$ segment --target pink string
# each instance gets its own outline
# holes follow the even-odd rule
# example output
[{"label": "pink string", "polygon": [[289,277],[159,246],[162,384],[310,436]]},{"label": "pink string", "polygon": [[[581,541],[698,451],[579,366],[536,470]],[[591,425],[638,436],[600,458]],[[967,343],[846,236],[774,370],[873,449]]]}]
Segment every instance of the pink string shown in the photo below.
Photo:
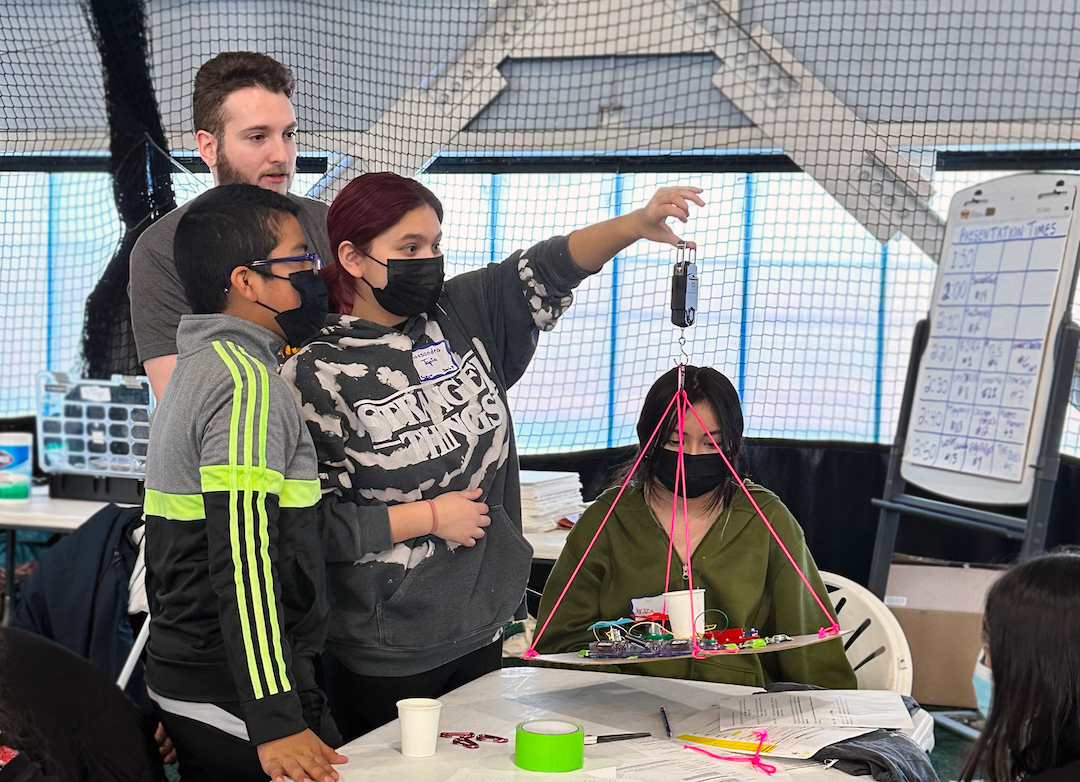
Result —
[{"label": "pink string", "polygon": [[743,481],[711,434],[692,404],[688,404],[690,409],[723,460],[745,495],[749,500],[781,549],[798,574],[804,584],[829,621],[830,627],[819,630],[819,638],[839,633],[839,627],[814,590],[788,550],[746,487]]},{"label": "pink string", "polygon": [[760,756],[762,747],[768,735],[767,731],[755,731],[751,734],[758,739],[758,745],[755,753],[752,757],[740,756],[722,756],[696,746],[685,744],[683,748],[693,750],[718,760],[733,762],[748,762],[754,767],[768,775],[772,775],[777,771],[776,767],[770,764],[762,762]]},{"label": "pink string", "polygon": [[[671,517],[669,527],[669,541],[665,574],[665,579],[664,594],[670,590],[670,582],[671,564],[673,557],[675,523],[678,505],[678,490],[679,482],[684,466],[681,450],[677,459],[675,482],[675,491],[673,491]],[[673,403],[679,399],[678,394],[673,397]],[[680,437],[680,449],[681,447],[681,435]],[[657,447],[663,447],[662,444]]]},{"label": "pink string", "polygon": [[679,437],[678,463],[681,468],[681,483],[677,483],[677,489],[681,488],[683,507],[683,517],[687,575],[689,590],[690,616],[691,622],[691,642],[692,656],[697,659],[704,659],[705,655],[698,643],[698,635],[696,631],[696,612],[694,604],[694,591],[688,519],[688,504],[686,484],[686,473],[684,461],[685,449],[685,413],[688,401],[685,390],[680,389],[678,393],[679,402],[677,406]]},{"label": "pink string", "polygon": [[[725,463],[734,478],[828,620],[829,627],[819,628],[818,638],[839,634],[839,627],[774,529],[692,404],[682,386],[683,368],[679,366],[679,388],[662,415],[648,440],[641,450],[633,466],[546,619],[523,658],[528,660],[539,656],[536,647],[603,529],[664,422],[673,405],[677,407],[679,441],[676,474],[676,489],[673,498],[665,588],[666,593],[670,584],[670,569],[674,544],[674,528],[680,489],[682,494],[687,576],[690,592],[692,655],[699,659],[706,657],[697,640],[695,608],[693,598],[693,580],[688,523],[688,507],[684,459],[684,447],[685,411],[688,407]],[[696,747],[688,747],[697,751],[706,752]]]},{"label": "pink string", "polygon": [[661,427],[677,397],[673,397],[645,445],[641,450],[632,468],[607,512],[562,591],[553,606],[544,624],[535,636],[532,644],[523,655],[523,659],[532,659],[539,656],[536,646],[581,568],[588,555],[618,503],[633,476]]},{"label": "pink string", "polygon": [[[670,575],[674,544],[674,529],[678,503],[678,490],[680,476],[685,467],[682,456],[682,428],[680,424],[679,449],[676,468],[675,484],[673,488],[672,511],[669,529],[669,540],[667,560],[665,571],[665,593],[670,590]],[[677,402],[684,383],[684,365],[680,364],[678,368],[678,386],[677,391],[672,400]]]}]

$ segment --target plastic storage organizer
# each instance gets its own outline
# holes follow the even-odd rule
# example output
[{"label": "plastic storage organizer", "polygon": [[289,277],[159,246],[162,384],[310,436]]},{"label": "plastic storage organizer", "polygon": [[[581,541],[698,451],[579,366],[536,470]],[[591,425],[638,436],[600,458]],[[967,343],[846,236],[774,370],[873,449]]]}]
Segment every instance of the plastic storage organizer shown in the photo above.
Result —
[{"label": "plastic storage organizer", "polygon": [[93,380],[74,377],[61,373],[44,372],[38,375],[38,401],[37,434],[39,465],[44,472],[100,476],[113,476],[139,479],[144,477],[150,428],[149,419],[155,402],[147,377],[114,376],[109,380]]}]

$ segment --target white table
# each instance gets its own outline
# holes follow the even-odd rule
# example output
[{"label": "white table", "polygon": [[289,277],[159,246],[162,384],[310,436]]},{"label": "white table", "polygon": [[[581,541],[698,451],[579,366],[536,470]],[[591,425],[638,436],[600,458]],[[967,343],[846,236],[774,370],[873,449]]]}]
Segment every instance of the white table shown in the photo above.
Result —
[{"label": "white table", "polygon": [[9,607],[14,605],[14,583],[16,535],[18,531],[36,531],[69,534],[77,529],[98,511],[106,507],[108,503],[78,500],[56,499],[49,497],[47,487],[33,487],[30,504],[0,504],[0,530],[7,534],[6,574],[6,592]]},{"label": "white table", "polygon": [[524,532],[524,537],[534,549],[533,558],[534,563],[553,564],[557,561],[565,545],[570,530],[557,528],[552,530],[543,532]]},{"label": "white table", "polygon": [[[6,532],[8,539],[8,551],[14,552],[13,539],[19,530],[51,532],[67,534],[73,532],[98,511],[106,507],[107,503],[81,500],[53,499],[49,497],[47,487],[33,487],[31,502],[27,505],[0,505],[0,532]],[[564,547],[569,530],[555,529],[541,533],[526,533],[525,537],[534,549],[533,562],[553,565]],[[12,599],[14,584],[14,560],[13,553],[8,556],[6,564],[8,599]]]},{"label": "white table", "polygon": [[109,503],[79,500],[57,499],[49,497],[46,485],[32,488],[30,504],[0,504],[0,529],[13,529],[69,533],[74,531],[93,515],[108,505]]},{"label": "white table", "polygon": [[[519,770],[513,763],[515,725],[521,721],[545,718],[567,719],[582,724],[589,735],[651,731],[655,738],[664,738],[659,708],[664,705],[672,725],[714,705],[718,693],[734,694],[761,690],[742,686],[575,670],[526,667],[495,671],[442,697],[440,730],[486,733],[510,738],[509,744],[482,743],[477,750],[455,746],[450,739],[439,739],[436,755],[427,759],[406,758],[401,755],[397,720],[340,748],[350,763],[337,767],[343,782],[358,780],[489,780],[614,780],[619,763],[645,758],[631,749],[633,742],[616,742],[586,746],[584,770],[559,774],[541,774]],[[853,780],[845,773],[817,764],[810,768],[761,778],[776,782],[783,780]],[[705,769],[715,769],[718,780],[730,773],[732,779],[759,778],[746,764],[717,761],[701,755]],[[672,772],[659,765],[648,778],[672,780]],[[677,756],[695,756],[688,750],[678,750]]]}]

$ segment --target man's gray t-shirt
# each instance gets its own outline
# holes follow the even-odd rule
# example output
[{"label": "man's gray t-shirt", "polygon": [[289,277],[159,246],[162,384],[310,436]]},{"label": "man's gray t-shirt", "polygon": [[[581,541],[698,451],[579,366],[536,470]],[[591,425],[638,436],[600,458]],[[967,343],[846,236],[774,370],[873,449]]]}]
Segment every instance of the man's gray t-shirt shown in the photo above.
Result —
[{"label": "man's gray t-shirt", "polygon": [[[130,285],[129,292],[133,330],[140,362],[177,353],[176,334],[181,316],[192,312],[177,274],[173,258],[173,243],[177,224],[187,208],[186,204],[166,215],[144,232],[132,250],[130,260]],[[301,208],[298,217],[310,248],[328,263],[332,261],[326,227],[327,204],[290,194],[289,198]]]}]

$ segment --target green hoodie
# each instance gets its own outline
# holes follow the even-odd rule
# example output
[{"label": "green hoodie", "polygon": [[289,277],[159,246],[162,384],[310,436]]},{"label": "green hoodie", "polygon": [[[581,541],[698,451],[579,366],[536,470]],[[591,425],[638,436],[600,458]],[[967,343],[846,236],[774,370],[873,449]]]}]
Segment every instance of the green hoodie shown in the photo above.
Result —
[{"label": "green hoodie", "polygon": [[[706,589],[706,607],[721,609],[728,615],[731,627],[756,628],[763,636],[784,633],[792,636],[816,632],[829,622],[745,495],[740,491],[703,537],[692,556],[694,587]],[[628,488],[605,526],[537,646],[539,653],[578,651],[595,639],[588,627],[595,622],[630,616],[630,599],[664,592],[669,535],[652,514],[640,489]],[[778,681],[806,683],[831,688],[855,689],[858,683],[839,639],[808,647],[766,654],[711,656],[703,660],[684,659],[610,666],[611,671],[759,686]],[[537,620],[540,629],[614,500],[615,489],[600,496],[575,525],[545,587]],[[775,494],[747,481],[748,489],[829,611],[832,607],[798,522]],[[688,589],[680,558],[672,555],[669,590]],[[721,615],[711,612],[706,617],[711,625]]]}]

